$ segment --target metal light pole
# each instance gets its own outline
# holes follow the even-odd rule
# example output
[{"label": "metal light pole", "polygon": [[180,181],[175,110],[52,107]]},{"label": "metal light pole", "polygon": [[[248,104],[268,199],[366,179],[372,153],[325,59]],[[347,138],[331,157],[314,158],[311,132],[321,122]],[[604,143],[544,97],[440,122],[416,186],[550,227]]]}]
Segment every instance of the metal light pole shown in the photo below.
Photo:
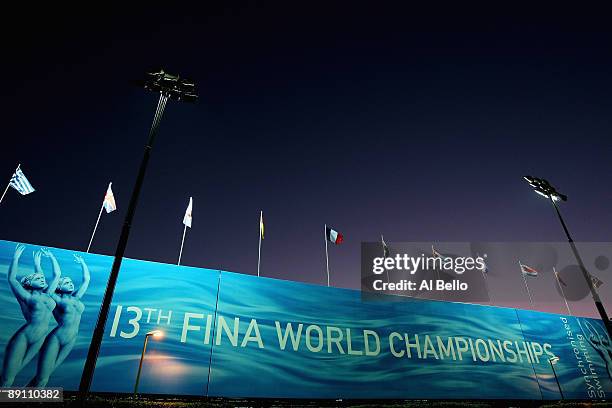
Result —
[{"label": "metal light pole", "polygon": [[194,83],[184,79],[166,73],[161,69],[159,72],[147,73],[147,79],[139,83],[146,89],[160,94],[157,107],[151,128],[149,132],[149,138],[144,150],[144,155],[142,159],[134,188],[132,193],[115,254],[113,263],[99,313],[97,322],[93,332],[92,338],[85,363],[79,387],[80,398],[85,398],[89,392],[96,364],[115,287],[121,265],[127,244],[131,226],[145,175],[152,148],[165,107],[168,99],[192,102],[197,99],[194,89]]},{"label": "metal light pole", "polygon": [[562,401],[564,397],[560,383],[558,379],[554,365],[559,361],[559,357],[555,356],[553,357],[552,357],[548,360],[555,378],[560,394]]},{"label": "metal light pole", "polygon": [[535,192],[549,199],[553,206],[560,222],[563,228],[571,248],[589,288],[594,302],[606,329],[609,337],[612,338],[612,323],[609,318],[598,294],[596,289],[593,284],[591,276],[587,270],[574,242],[562,217],[556,201],[567,201],[567,196],[560,193],[546,180],[530,176],[523,177],[531,186]]},{"label": "metal light pole", "polygon": [[136,396],[138,389],[143,362],[146,351],[147,346],[149,337],[154,336],[152,337],[160,338],[163,336],[163,332],[159,330],[156,330],[149,332],[145,335],[145,339],[143,345],[143,347],[140,360],[134,388],[134,394],[133,392],[134,397]]}]

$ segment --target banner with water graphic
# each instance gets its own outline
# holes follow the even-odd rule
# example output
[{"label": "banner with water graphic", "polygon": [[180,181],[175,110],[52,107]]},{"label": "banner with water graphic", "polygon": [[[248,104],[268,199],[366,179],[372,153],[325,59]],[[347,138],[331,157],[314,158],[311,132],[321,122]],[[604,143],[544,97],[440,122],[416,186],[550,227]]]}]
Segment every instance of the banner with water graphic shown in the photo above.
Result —
[{"label": "banner with water graphic", "polygon": [[[489,306],[415,299],[363,301],[360,292],[213,270],[125,259],[119,277],[92,386],[93,391],[132,392],[146,335],[158,329],[163,336],[149,336],[139,384],[139,393],[199,395],[234,397],[343,398],[545,399],[572,398],[603,399],[612,392],[612,346],[600,320]],[[61,386],[68,390],[77,389],[113,257],[4,241],[0,241],[0,354],[3,385]]]}]

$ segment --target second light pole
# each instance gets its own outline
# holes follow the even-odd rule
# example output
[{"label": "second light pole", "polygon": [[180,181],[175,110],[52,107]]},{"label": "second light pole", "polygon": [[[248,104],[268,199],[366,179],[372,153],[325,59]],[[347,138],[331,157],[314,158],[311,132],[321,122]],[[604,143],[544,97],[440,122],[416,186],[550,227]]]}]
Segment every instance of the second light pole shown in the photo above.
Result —
[{"label": "second light pole", "polygon": [[547,180],[525,175],[524,179],[528,182],[535,192],[549,199],[553,206],[560,222],[563,228],[571,248],[590,291],[594,302],[609,336],[612,340],[612,325],[595,287],[592,280],[591,276],[587,270],[567,227],[562,217],[556,201],[567,201],[567,196],[559,193]]}]

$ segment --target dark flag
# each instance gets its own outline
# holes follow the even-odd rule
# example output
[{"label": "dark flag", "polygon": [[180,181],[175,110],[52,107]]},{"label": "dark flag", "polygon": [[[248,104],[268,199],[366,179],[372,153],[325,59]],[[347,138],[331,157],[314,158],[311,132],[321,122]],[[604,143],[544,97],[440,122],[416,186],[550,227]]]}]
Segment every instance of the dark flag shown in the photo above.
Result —
[{"label": "dark flag", "polygon": [[604,283],[604,282],[600,280],[600,279],[593,275],[590,275],[591,280],[593,285],[596,289],[603,285]]},{"label": "dark flag", "polygon": [[390,256],[390,252],[389,248],[384,240],[383,235],[381,235],[381,240],[383,248],[383,252],[384,258],[388,258]]}]

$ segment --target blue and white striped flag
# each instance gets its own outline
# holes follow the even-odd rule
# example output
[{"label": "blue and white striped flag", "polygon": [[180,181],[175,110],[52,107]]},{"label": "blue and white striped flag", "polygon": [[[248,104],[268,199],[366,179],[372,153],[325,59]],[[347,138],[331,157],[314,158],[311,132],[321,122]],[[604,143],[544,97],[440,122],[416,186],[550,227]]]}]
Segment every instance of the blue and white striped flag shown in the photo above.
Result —
[{"label": "blue and white striped flag", "polygon": [[20,168],[20,166],[18,166],[10,181],[10,186],[16,190],[22,195],[26,195],[31,193],[35,191],[35,190],[30,183]]}]

